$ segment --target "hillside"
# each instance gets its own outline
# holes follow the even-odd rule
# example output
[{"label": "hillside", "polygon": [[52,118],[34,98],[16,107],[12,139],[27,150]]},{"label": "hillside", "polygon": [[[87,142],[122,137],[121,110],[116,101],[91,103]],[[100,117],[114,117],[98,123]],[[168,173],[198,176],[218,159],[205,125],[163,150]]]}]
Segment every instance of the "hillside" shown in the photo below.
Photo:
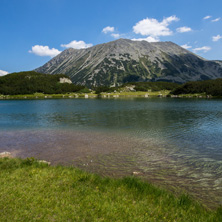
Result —
[{"label": "hillside", "polygon": [[117,86],[127,82],[146,81],[167,81],[181,83],[189,81],[204,80],[220,78],[222,77],[222,61],[212,61],[206,60],[171,42],[159,42],[151,43],[144,41],[134,41],[127,39],[120,39],[118,40],[98,45],[85,49],[79,49],[79,50],[70,48],[64,51],[41,67],[36,69],[37,72],[53,74],[63,73],[70,77],[73,83],[89,86],[99,86],[103,85],[110,86]]},{"label": "hillside", "polygon": [[77,86],[73,84],[69,84],[72,83],[69,78],[65,75],[63,74],[51,75],[43,74],[32,71],[27,71],[29,72],[24,72],[8,74],[8,75],[0,77],[0,94],[7,95],[15,95],[24,94],[41,93],[54,94],[70,92],[75,92],[80,90],[84,88],[83,86]]},{"label": "hillside", "polygon": [[221,97],[222,95],[222,79],[218,79],[214,80],[209,80],[203,81],[189,82],[182,85],[176,88],[172,91],[172,94],[176,95],[185,94],[206,93],[205,94],[217,97]]}]

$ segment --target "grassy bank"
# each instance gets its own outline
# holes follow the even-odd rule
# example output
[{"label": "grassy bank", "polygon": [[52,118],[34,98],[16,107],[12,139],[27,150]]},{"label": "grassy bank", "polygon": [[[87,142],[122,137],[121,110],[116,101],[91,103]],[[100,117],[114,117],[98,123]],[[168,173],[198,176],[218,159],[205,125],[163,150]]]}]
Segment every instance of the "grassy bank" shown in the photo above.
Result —
[{"label": "grassy bank", "polygon": [[73,93],[55,94],[48,94],[40,93],[21,95],[0,95],[0,100],[15,99],[47,99],[66,98],[108,98],[127,97],[165,97],[169,95],[170,91],[164,90],[160,91],[150,92],[140,92],[142,91],[134,92],[115,92],[109,93],[103,92],[105,93],[95,94],[94,92],[90,93]]},{"label": "grassy bank", "polygon": [[101,97],[110,97],[108,96],[113,97],[160,97],[161,96],[165,97],[169,95],[170,93],[170,91],[166,90],[163,90],[159,91],[154,91],[150,92],[146,91],[147,92],[142,91],[130,92],[115,92],[107,93],[105,92],[100,94]]},{"label": "grassy bank", "polygon": [[92,174],[87,173],[75,168],[59,166],[49,166],[44,163],[40,163],[31,158],[26,160],[2,158],[0,161],[0,221],[101,221],[199,221],[222,221],[222,209],[220,208],[216,211],[207,210],[202,206],[185,195],[179,197],[175,197],[170,193],[133,177],[119,179],[105,178]]},{"label": "grassy bank", "polygon": [[11,99],[48,99],[65,98],[83,98],[87,97],[92,98],[98,97],[99,96],[93,93],[87,94],[89,93],[72,93],[54,94],[49,94],[39,93],[35,93],[33,94],[15,95],[0,95],[0,100]]},{"label": "grassy bank", "polygon": [[130,92],[110,92],[112,93],[103,92],[99,94],[95,94],[95,92],[89,93],[74,93],[54,94],[49,94],[39,93],[20,95],[0,95],[0,100],[5,100],[16,99],[20,100],[21,99],[60,99],[67,98],[65,99],[80,98],[104,98],[133,97],[151,97],[149,98],[156,97],[164,97],[191,98],[214,98],[211,96],[207,95],[204,93],[187,94],[175,95],[171,95],[171,91],[167,90],[163,90],[159,91],[147,92],[142,91]]}]

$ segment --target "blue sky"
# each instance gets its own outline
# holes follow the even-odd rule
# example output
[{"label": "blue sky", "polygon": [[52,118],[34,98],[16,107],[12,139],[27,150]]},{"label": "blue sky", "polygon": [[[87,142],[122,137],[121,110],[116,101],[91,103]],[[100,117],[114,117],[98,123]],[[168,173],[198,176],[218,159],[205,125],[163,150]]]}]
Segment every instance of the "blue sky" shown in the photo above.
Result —
[{"label": "blue sky", "polygon": [[167,0],[102,0],[87,1],[63,0],[0,0],[0,75],[13,72],[28,70],[32,70],[42,65],[48,61],[54,56],[68,47],[82,48],[114,40],[119,38],[140,39],[145,39],[148,41],[172,41],[207,59],[213,59],[222,60],[222,0]]}]

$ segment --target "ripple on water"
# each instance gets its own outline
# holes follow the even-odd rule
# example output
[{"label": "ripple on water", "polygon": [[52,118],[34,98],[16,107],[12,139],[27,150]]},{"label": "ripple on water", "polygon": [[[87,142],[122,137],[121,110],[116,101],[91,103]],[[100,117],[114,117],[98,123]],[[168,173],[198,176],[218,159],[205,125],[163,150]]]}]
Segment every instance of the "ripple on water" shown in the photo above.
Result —
[{"label": "ripple on water", "polygon": [[140,172],[140,176],[168,188],[181,188],[191,193],[209,205],[221,203],[222,158],[222,100],[170,99],[165,98],[159,99],[150,98],[146,99],[115,99],[103,100],[99,99],[89,100],[82,99],[68,100],[33,100],[11,101],[0,101],[0,151],[11,151],[16,156],[26,157],[31,156],[47,160],[55,164],[71,164],[87,170],[105,175],[121,176],[130,175],[134,172]]},{"label": "ripple on water", "polygon": [[203,158],[196,155],[180,151],[174,145],[162,140],[157,140],[151,137],[147,137],[142,139],[129,134],[111,132],[64,130],[35,130],[31,131],[23,130],[17,131],[6,131],[0,134],[0,151],[7,151],[12,152],[14,156],[24,157],[23,158],[32,156],[52,162],[54,164],[60,164],[73,165],[89,171],[99,173],[103,175],[119,176],[132,175],[133,172],[140,172],[142,177],[160,185],[164,186],[173,190],[176,187],[180,189],[185,190],[201,200],[211,206],[221,203],[222,191],[222,166],[221,161],[216,161],[210,158]]}]

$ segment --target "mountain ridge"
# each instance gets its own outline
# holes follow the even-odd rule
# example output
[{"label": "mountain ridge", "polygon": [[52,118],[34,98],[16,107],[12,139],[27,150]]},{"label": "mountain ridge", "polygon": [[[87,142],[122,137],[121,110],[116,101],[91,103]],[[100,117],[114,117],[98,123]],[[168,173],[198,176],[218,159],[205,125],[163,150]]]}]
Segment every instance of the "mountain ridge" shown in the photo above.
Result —
[{"label": "mountain ridge", "polygon": [[76,49],[70,48],[65,50],[41,67],[38,68],[34,71],[50,74],[56,74],[60,73],[68,75],[71,79],[73,83],[89,86],[101,86],[99,85],[115,86],[120,85],[125,82],[136,81],[166,81],[182,83],[190,81],[213,79],[222,77],[222,61],[216,60],[215,61],[207,60],[183,48],[172,42],[156,42],[150,43],[146,41],[134,41],[127,39],[119,39],[114,41],[97,45],[84,49]]}]

